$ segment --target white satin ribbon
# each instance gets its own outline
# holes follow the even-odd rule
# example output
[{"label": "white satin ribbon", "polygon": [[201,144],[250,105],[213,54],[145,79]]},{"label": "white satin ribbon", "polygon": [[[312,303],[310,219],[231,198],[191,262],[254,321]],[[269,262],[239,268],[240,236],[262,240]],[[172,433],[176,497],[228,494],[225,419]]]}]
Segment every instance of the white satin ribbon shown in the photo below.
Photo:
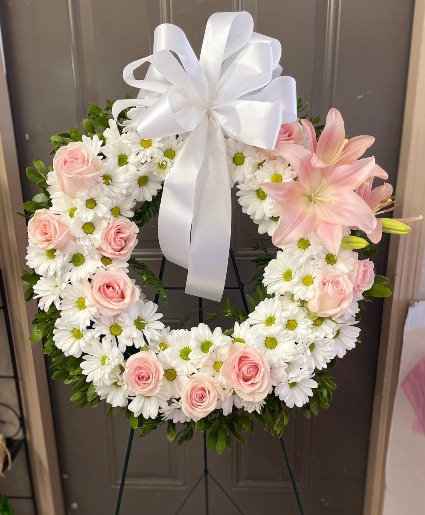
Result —
[{"label": "white satin ribbon", "polygon": [[[160,138],[178,134],[189,133],[182,148],[165,180],[158,222],[159,243],[164,256],[170,261],[188,269],[186,293],[217,301],[221,299],[226,277],[231,230],[231,188],[228,169],[225,135],[247,144],[268,149],[274,149],[281,124],[295,121],[297,117],[295,80],[291,77],[279,76],[282,70],[279,65],[281,46],[277,40],[253,32],[253,20],[248,12],[214,13],[207,22],[201,53],[198,61],[182,29],[172,24],[162,24],[155,29],[153,55],[128,64],[122,75],[129,85],[140,88],[137,100],[117,100],[112,108],[115,118],[125,108],[145,105],[137,121],[137,131],[143,139]],[[151,63],[144,80],[135,79],[133,71],[145,63]]]}]

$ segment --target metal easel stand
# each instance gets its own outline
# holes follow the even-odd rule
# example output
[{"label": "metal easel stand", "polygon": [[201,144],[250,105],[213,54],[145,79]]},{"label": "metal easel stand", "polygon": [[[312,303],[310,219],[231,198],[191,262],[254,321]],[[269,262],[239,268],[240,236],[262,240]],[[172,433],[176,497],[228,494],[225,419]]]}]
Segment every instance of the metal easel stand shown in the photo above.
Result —
[{"label": "metal easel stand", "polygon": [[[214,482],[240,514],[245,515],[242,511],[215,477],[210,472],[208,466],[208,452],[206,442],[206,432],[203,432],[203,439],[204,468],[202,474],[192,487],[175,513],[175,515],[179,515],[187,502],[200,483],[204,480],[205,506],[205,515],[209,515],[209,479]],[[121,505],[132,446],[135,429],[131,428],[129,434],[128,442],[122,472],[115,512],[115,515],[120,515]],[[280,443],[284,456],[300,515],[305,515],[295,478],[289,459],[283,437],[281,437]],[[232,287],[225,287],[224,290],[239,290],[245,311],[249,313],[247,301],[244,288],[244,284],[241,280],[234,253],[230,247],[230,256],[232,263],[238,286]],[[203,323],[203,299],[198,297],[199,315],[199,323]],[[163,279],[166,261],[163,256],[160,268],[159,279]],[[184,291],[184,287],[165,287],[166,290],[180,290]],[[158,303],[159,295],[155,295],[155,303]]]}]

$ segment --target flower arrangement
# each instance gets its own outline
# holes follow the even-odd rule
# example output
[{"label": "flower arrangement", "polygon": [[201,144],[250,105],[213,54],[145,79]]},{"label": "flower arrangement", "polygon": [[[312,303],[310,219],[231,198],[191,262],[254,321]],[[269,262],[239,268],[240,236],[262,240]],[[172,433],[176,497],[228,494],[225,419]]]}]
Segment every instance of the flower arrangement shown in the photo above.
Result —
[{"label": "flower arrangement", "polygon": [[[365,135],[346,140],[343,118],[337,109],[330,109],[324,127],[310,117],[302,102],[298,102],[299,120],[281,125],[275,148],[266,150],[225,136],[229,182],[237,188],[238,203],[257,225],[259,233],[270,235],[278,253],[271,253],[265,243],[260,244],[254,293],[249,298],[250,314],[231,304],[229,300],[221,302],[219,312],[210,316],[209,323],[222,316],[232,321],[226,329],[201,323],[191,329],[165,327],[157,304],[147,299],[142,291],[148,284],[165,300],[164,286],[145,264],[132,257],[139,231],[160,210],[162,190],[190,136],[186,134],[146,139],[139,134],[138,125],[148,106],[125,107],[114,120],[111,101],[104,110],[89,104],[89,117],[83,121],[87,136],[75,129],[53,136],[53,166],[47,167],[37,159],[26,175],[38,184],[42,191],[23,205],[29,215],[27,264],[32,270],[23,274],[26,299],[37,298],[39,308],[31,337],[33,344],[42,338],[44,353],[51,357],[54,379],[61,379],[73,387],[72,401],[79,407],[107,402],[108,412],[121,411],[144,436],[165,422],[169,440],[184,443],[191,439],[195,430],[208,432],[207,445],[220,453],[231,446],[232,437],[243,443],[242,431],[253,431],[253,419],[259,420],[271,433],[281,436],[292,411],[300,409],[307,418],[318,414],[318,407],[327,408],[336,385],[326,370],[357,345],[359,313],[371,297],[389,297],[388,279],[375,273],[371,258],[383,232],[409,233],[409,221],[377,217],[393,208],[392,188],[386,182],[372,189],[374,179],[387,180],[387,174],[370,158],[361,158],[375,139]],[[129,276],[130,268],[141,276],[141,287]]]}]

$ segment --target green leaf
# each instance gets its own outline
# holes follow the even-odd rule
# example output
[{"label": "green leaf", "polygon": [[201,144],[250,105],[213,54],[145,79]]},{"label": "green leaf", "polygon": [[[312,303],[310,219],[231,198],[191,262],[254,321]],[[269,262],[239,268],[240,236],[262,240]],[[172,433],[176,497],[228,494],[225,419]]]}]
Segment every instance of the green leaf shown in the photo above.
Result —
[{"label": "green leaf", "polygon": [[31,333],[30,338],[31,343],[35,344],[42,339],[44,332],[42,328],[41,329],[39,325],[35,325],[37,326],[34,326]]},{"label": "green leaf", "polygon": [[139,424],[139,419],[133,415],[132,415],[130,419],[130,425],[133,429],[137,429],[137,428]]},{"label": "green leaf", "polygon": [[36,158],[33,162],[34,165],[39,173],[44,177],[46,176],[46,169],[45,165],[41,160],[37,159]]},{"label": "green leaf", "polygon": [[88,118],[87,118],[83,120],[83,126],[89,134],[94,134],[96,131],[94,123]]},{"label": "green leaf", "polygon": [[97,393],[92,382],[90,384],[87,390],[87,400],[90,402],[97,397]]},{"label": "green leaf", "polygon": [[70,136],[72,140],[73,141],[75,142],[82,141],[82,134],[80,130],[74,127],[71,127],[70,130]]},{"label": "green leaf", "polygon": [[150,221],[150,220],[158,215],[162,196],[162,189],[156,195],[150,202],[145,202],[136,210],[132,219],[139,227],[143,226]]},{"label": "green leaf", "polygon": [[208,434],[207,439],[207,447],[208,449],[212,449],[216,447],[218,439],[218,430],[217,426],[214,426],[210,431]]},{"label": "green leaf", "polygon": [[218,454],[222,454],[226,449],[227,437],[227,432],[226,427],[222,425],[219,429],[218,434],[218,436],[216,444],[216,450]]},{"label": "green leaf", "polygon": [[27,201],[23,203],[23,205],[24,209],[29,212],[34,212],[39,209],[40,209],[41,206],[36,202],[32,201]]},{"label": "green leaf", "polygon": [[48,203],[50,199],[49,198],[45,193],[37,193],[32,199],[32,201],[38,204],[44,204]]},{"label": "green leaf", "polygon": [[381,286],[386,286],[389,284],[389,280],[387,277],[380,275],[375,275],[374,282],[374,284],[383,285]]},{"label": "green leaf", "polygon": [[41,276],[35,273],[36,272],[31,272],[24,270],[21,277],[22,282],[26,285],[28,285],[32,286],[36,284]]},{"label": "green leaf", "polygon": [[365,295],[370,295],[368,296],[379,298],[384,298],[389,297],[393,294],[392,293],[391,289],[387,287],[380,284],[373,284],[371,288],[367,291],[366,290]]},{"label": "green leaf", "polygon": [[142,288],[146,285],[152,286],[155,292],[160,296],[163,301],[166,301],[167,297],[162,281],[152,272],[146,264],[141,262],[134,258],[129,258],[128,262],[132,269],[136,271],[140,276],[142,280]]},{"label": "green leaf", "polygon": [[167,430],[167,438],[170,443],[175,441],[176,437],[176,425],[172,421],[168,421]]},{"label": "green leaf", "polygon": [[26,289],[24,293],[24,299],[26,302],[30,301],[33,297],[34,296],[34,292],[33,287],[30,287]]},{"label": "green leaf", "polygon": [[27,166],[26,170],[26,174],[29,179],[37,183],[44,182],[45,180],[45,176],[37,170]]}]

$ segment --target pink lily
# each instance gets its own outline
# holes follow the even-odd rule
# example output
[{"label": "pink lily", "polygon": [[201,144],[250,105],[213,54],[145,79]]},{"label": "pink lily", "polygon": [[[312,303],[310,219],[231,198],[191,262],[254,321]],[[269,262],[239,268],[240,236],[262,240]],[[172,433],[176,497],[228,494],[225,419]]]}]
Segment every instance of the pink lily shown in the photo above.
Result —
[{"label": "pink lily", "polygon": [[[301,121],[305,131],[306,141],[307,148],[313,153],[313,160],[315,165],[324,166],[328,165],[335,166],[346,164],[352,164],[361,157],[364,153],[375,141],[375,137],[364,135],[354,137],[350,139],[346,139],[344,122],[340,112],[336,109],[332,107],[327,114],[325,126],[317,142],[314,126],[307,120]],[[376,164],[373,175],[375,175],[387,180],[388,177],[385,171]]]},{"label": "pink lily", "polygon": [[[382,214],[392,211],[394,208],[394,197],[392,197],[393,189],[392,184],[385,183],[377,187],[372,189],[373,178],[367,180],[356,189],[356,193],[363,199],[372,210],[376,216]],[[383,228],[381,219],[377,218],[377,224],[374,230],[370,233],[366,232],[371,242],[376,244],[381,240],[382,236]],[[393,219],[408,224],[412,222],[422,220],[422,216],[416,216],[418,217],[400,218]]]},{"label": "pink lily", "polygon": [[356,226],[368,233],[373,232],[377,223],[374,213],[366,203],[354,190],[367,180],[373,172],[374,164],[374,158],[363,159],[348,165],[334,166],[314,166],[311,161],[311,152],[298,145],[289,144],[284,146],[282,153],[283,157],[289,161],[298,175],[297,180],[287,183],[264,183],[260,187],[283,208],[282,216],[273,237],[273,243],[279,247],[293,242],[314,231],[329,251],[335,254],[339,251],[344,227]]}]

